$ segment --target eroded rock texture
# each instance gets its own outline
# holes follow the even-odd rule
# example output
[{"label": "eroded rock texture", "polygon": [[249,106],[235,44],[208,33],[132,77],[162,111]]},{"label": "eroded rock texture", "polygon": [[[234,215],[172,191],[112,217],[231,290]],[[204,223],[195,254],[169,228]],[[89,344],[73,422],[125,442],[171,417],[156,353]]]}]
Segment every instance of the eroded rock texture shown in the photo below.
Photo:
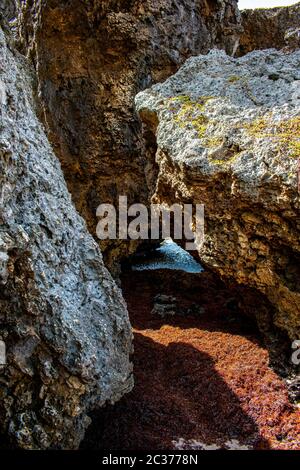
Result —
[{"label": "eroded rock texture", "polygon": [[240,46],[238,51],[239,55],[243,55],[254,50],[272,48],[292,50],[300,47],[300,3],[287,7],[274,8],[270,9],[261,9],[245,10],[241,12],[242,22],[244,31],[241,35],[240,42]]},{"label": "eroded rock texture", "polygon": [[1,0],[0,11],[0,16],[2,25],[5,22],[9,22],[15,18],[16,16],[17,6],[15,1],[13,0]]},{"label": "eroded rock texture", "polygon": [[[148,196],[145,175],[145,152],[141,140],[140,124],[135,114],[133,103],[137,92],[172,75],[188,56],[206,52],[213,47],[224,48],[230,54],[236,46],[241,23],[235,0],[218,1],[214,0],[162,0],[92,1],[28,0],[21,2],[20,15],[20,34],[24,49],[30,54],[34,61],[38,76],[38,85],[43,111],[43,119],[56,153],[60,159],[70,192],[78,210],[87,222],[90,232],[95,234],[97,206],[101,203],[116,202],[119,195],[128,195],[129,203],[147,201]],[[101,243],[107,265],[112,266],[114,261],[135,248],[116,241]]]},{"label": "eroded rock texture", "polygon": [[0,339],[6,343],[8,365],[1,367],[0,384],[0,419],[1,433],[8,435],[13,445],[25,448],[77,448],[89,423],[87,413],[92,409],[118,399],[132,387],[130,356],[131,349],[131,333],[126,307],[120,292],[104,266],[99,248],[87,231],[85,224],[73,207],[59,163],[35,114],[32,92],[33,77],[24,58],[7,47],[5,36],[0,29],[0,144],[1,188],[0,211]]},{"label": "eroded rock texture", "polygon": [[156,188],[152,201],[159,203],[205,203],[205,245],[198,246],[201,262],[212,268],[224,279],[231,279],[263,293],[275,309],[273,322],[294,339],[300,337],[300,307],[299,278],[300,274],[299,199],[297,188],[297,161],[300,155],[299,131],[300,127],[300,51],[289,54],[268,50],[253,52],[240,59],[234,59],[219,51],[187,60],[179,72],[162,84],[157,85],[137,95],[136,104],[141,117],[149,128],[156,133],[158,149],[155,160],[159,170]]}]

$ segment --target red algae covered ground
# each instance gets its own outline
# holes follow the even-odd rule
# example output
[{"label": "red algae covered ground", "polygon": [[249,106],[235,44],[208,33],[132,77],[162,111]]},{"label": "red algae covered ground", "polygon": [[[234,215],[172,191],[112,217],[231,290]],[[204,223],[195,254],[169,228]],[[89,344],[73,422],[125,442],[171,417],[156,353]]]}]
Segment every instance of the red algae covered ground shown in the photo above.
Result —
[{"label": "red algae covered ground", "polygon": [[[210,293],[211,278],[205,273],[199,275],[200,283],[199,289],[190,288],[188,279],[183,278],[181,289],[171,280],[176,274],[165,271],[144,271],[124,274],[122,284],[134,332],[134,363],[135,389],[115,405],[107,407],[94,417],[93,423],[88,432],[83,447],[117,450],[149,450],[239,448],[260,449],[300,449],[300,409],[290,403],[285,383],[268,366],[269,357],[260,340],[256,327],[251,321],[228,308],[228,293],[222,284],[214,286]],[[151,313],[154,297],[158,294],[175,295],[180,307],[187,308],[196,302],[203,307],[203,312],[192,315],[179,315],[162,318]],[[161,276],[170,279],[164,283]]]}]

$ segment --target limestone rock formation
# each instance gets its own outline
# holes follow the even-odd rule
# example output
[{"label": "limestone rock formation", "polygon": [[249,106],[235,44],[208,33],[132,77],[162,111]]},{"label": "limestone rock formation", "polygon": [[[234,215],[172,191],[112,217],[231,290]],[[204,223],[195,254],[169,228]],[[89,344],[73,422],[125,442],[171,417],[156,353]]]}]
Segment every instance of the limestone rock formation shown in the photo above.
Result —
[{"label": "limestone rock formation", "polygon": [[[42,117],[55,151],[61,161],[66,180],[77,209],[87,222],[90,233],[95,234],[97,206],[101,203],[116,203],[119,195],[128,195],[129,203],[147,201],[148,196],[145,175],[145,155],[148,150],[142,147],[140,125],[135,113],[133,103],[135,94],[153,83],[167,78],[191,55],[208,52],[212,47],[223,48],[230,53],[236,48],[240,31],[240,17],[235,0],[218,1],[214,0],[147,0],[143,1],[95,0],[87,2],[76,0],[65,2],[58,0],[28,0],[20,2],[20,37],[24,50],[32,57],[37,71],[39,94],[42,105]],[[134,250],[136,243],[130,244],[104,241],[101,245],[107,265],[112,266],[114,261]],[[149,167],[147,174],[152,173]]]},{"label": "limestone rock formation", "polygon": [[241,35],[240,42],[240,46],[238,50],[238,55],[243,55],[254,50],[272,48],[294,50],[300,47],[300,3],[286,7],[282,7],[269,9],[261,9],[245,10],[241,12],[242,22],[244,31]]},{"label": "limestone rock formation", "polygon": [[98,246],[87,231],[85,223],[77,213],[71,201],[59,163],[36,116],[32,91],[34,76],[24,57],[9,48],[4,33],[0,28],[0,162],[1,169],[0,198],[0,339],[6,344],[7,364],[0,369],[0,432],[8,435],[12,445],[24,448],[77,448],[89,423],[88,412],[108,401],[113,403],[132,387],[130,355],[131,349],[131,331],[126,307],[121,294],[104,265]]},{"label": "limestone rock formation", "polygon": [[154,202],[171,204],[178,202],[205,204],[205,244],[198,247],[201,263],[214,269],[224,280],[232,280],[261,292],[268,298],[275,310],[273,321],[276,326],[288,333],[292,340],[300,337],[300,301],[299,278],[300,255],[299,216],[300,201],[297,189],[297,162],[300,155],[300,51],[288,54],[271,50],[253,52],[239,59],[231,58],[221,51],[213,51],[207,55],[188,59],[179,71],[165,82],[138,94],[136,98],[136,106],[145,124],[145,137],[151,132],[156,135],[158,149],[155,157],[158,168],[158,177],[155,191],[152,198]]}]

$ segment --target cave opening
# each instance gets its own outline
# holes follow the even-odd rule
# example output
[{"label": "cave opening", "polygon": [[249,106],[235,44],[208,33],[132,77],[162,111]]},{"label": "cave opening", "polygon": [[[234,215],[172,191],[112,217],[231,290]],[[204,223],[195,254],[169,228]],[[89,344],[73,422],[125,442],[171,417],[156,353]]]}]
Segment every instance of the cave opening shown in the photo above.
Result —
[{"label": "cave opening", "polygon": [[121,280],[123,293],[127,304],[134,335],[134,352],[133,357],[135,386],[132,391],[115,404],[107,406],[92,415],[92,423],[82,444],[82,448],[121,450],[204,449],[268,449],[272,438],[278,447],[283,448],[292,437],[293,408],[281,378],[270,366],[270,353],[267,349],[256,319],[249,313],[260,300],[252,293],[229,288],[214,273],[204,268],[187,252],[181,248],[170,238],[159,245],[143,247],[123,265]]}]

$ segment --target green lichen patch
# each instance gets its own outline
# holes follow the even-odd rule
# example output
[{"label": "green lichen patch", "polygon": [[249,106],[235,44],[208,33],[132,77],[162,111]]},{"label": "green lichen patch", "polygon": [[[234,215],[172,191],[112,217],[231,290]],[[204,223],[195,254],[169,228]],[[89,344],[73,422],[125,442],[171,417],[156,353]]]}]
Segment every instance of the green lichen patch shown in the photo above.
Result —
[{"label": "green lichen patch", "polygon": [[205,135],[207,127],[209,120],[205,113],[205,107],[207,102],[214,97],[208,96],[204,96],[200,97],[197,101],[192,99],[186,95],[180,95],[168,99],[168,107],[169,111],[173,114],[173,119],[176,124],[183,128],[192,128],[196,130],[199,139],[202,139]]},{"label": "green lichen patch", "polygon": [[222,158],[214,158],[213,156],[209,156],[208,159],[211,164],[218,165],[228,165],[234,162],[239,156],[241,152],[237,152],[236,154],[231,154],[231,156],[227,155],[226,157],[226,155]]},{"label": "green lichen patch", "polygon": [[234,83],[242,79],[241,78],[241,77],[233,75],[234,76],[231,76],[226,80],[230,83]]},{"label": "green lichen patch", "polygon": [[209,137],[205,139],[204,144],[206,148],[215,148],[221,146],[223,142],[223,138],[219,137]]},{"label": "green lichen patch", "polygon": [[187,95],[179,95],[168,99],[169,102],[172,103],[180,103],[191,102],[191,100],[189,96]]},{"label": "green lichen patch", "polygon": [[291,158],[300,158],[300,115],[286,120],[282,120],[274,123],[270,121],[270,116],[269,115],[259,118],[245,126],[249,135],[259,138],[269,138],[280,145],[280,150],[286,154],[286,151]]}]

